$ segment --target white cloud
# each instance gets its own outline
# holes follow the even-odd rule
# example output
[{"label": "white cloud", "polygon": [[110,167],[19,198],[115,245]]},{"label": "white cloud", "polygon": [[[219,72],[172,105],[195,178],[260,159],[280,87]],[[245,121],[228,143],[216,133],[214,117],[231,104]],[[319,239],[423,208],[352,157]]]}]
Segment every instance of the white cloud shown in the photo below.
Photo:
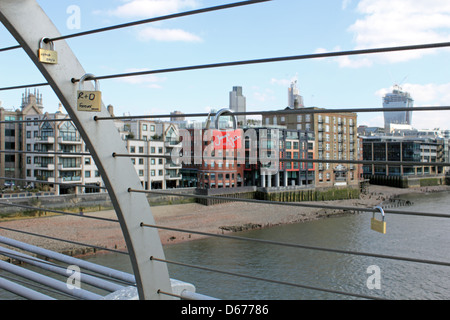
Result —
[{"label": "white cloud", "polygon": [[[354,59],[348,56],[338,56],[340,57],[332,58],[332,60],[338,63],[340,67],[345,68],[352,68],[369,67],[373,65],[373,61],[366,57],[357,59]],[[331,51],[327,51],[327,50],[323,48],[319,48],[315,50],[315,53],[320,53],[318,54],[333,52],[338,52],[343,50],[338,46]],[[318,58],[321,59],[325,59],[323,58]]]},{"label": "white cloud", "polygon": [[[166,81],[166,78],[153,75],[141,75],[143,76],[138,76],[126,77],[118,79],[118,81],[119,81],[130,84],[141,85],[148,88],[157,89],[161,89],[162,87],[162,83]],[[144,71],[147,69],[128,69],[124,72],[126,73],[130,73]]]},{"label": "white cloud", "polygon": [[298,74],[297,74],[289,79],[281,79],[271,78],[271,79],[270,83],[273,85],[278,85],[283,86],[287,88],[290,87],[291,83],[297,81],[298,81]]},{"label": "white cloud", "polygon": [[111,15],[123,18],[140,17],[145,17],[145,18],[175,13],[180,11],[194,8],[198,6],[198,1],[194,0],[125,0],[126,3],[120,6],[113,10],[109,10],[108,13]]},{"label": "white cloud", "polygon": [[[450,1],[446,0],[360,0],[355,11],[363,16],[357,20],[347,29],[354,35],[355,49],[375,48],[421,44],[450,41]],[[427,49],[374,55],[342,58],[337,60],[341,67],[357,67],[370,66],[375,62],[392,63],[412,60],[436,52],[432,49]],[[341,8],[346,9],[351,2],[348,0],[344,0]]]},{"label": "white cloud", "polygon": [[280,79],[272,78],[271,80],[271,84],[276,85],[284,86],[285,87],[289,87],[292,81],[293,80],[287,79]]},{"label": "white cloud", "polygon": [[[123,4],[106,12],[110,16],[129,19],[134,18],[148,18],[177,13],[186,10],[190,10],[199,7],[199,1],[195,0],[122,0]],[[142,41],[159,41],[172,42],[176,41],[191,42],[201,42],[202,40],[199,36],[181,29],[173,29],[150,27],[146,27],[144,28],[136,29],[138,39]],[[161,25],[160,21],[157,25]]]},{"label": "white cloud", "polygon": [[200,42],[203,40],[194,34],[188,32],[180,29],[166,29],[160,28],[148,27],[143,29],[138,32],[138,39],[142,41],[147,41],[151,40],[169,42],[179,41],[186,42]]},{"label": "white cloud", "polygon": [[254,100],[261,102],[267,102],[274,101],[275,99],[274,94],[271,90],[267,89],[263,91],[254,92],[253,95]]},{"label": "white cloud", "polygon": [[343,10],[347,9],[350,4],[351,4],[352,0],[343,0],[342,3],[342,8]]}]

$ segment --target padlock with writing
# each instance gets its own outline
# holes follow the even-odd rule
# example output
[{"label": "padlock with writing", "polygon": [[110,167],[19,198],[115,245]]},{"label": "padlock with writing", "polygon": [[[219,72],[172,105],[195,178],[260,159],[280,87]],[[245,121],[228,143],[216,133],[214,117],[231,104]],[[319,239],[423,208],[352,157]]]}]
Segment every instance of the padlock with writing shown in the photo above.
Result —
[{"label": "padlock with writing", "polygon": [[80,78],[79,85],[79,89],[77,92],[77,111],[96,112],[100,112],[102,104],[102,98],[101,91],[99,91],[99,85],[97,80],[95,80],[95,91],[83,90],[84,81],[92,79],[91,80],[95,78],[95,76],[91,74],[87,74]]},{"label": "padlock with writing", "polygon": [[[40,40],[38,54],[39,61],[43,63],[52,64],[57,64],[58,62],[58,56],[54,43],[47,38],[46,39],[45,37]],[[44,43],[48,43],[50,45],[50,49],[44,49]]]},{"label": "padlock with writing", "polygon": [[382,216],[382,220],[379,220],[375,218],[375,212],[371,220],[371,229],[377,232],[384,234],[386,234],[386,227],[385,214],[383,209],[379,206],[378,206],[374,208],[380,211]]}]

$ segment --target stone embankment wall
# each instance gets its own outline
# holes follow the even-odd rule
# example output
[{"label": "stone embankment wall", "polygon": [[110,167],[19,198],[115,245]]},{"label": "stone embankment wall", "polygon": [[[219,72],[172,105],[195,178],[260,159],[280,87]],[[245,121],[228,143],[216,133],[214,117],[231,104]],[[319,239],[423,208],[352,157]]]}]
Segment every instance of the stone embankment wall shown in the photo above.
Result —
[{"label": "stone embankment wall", "polygon": [[[26,197],[22,197],[6,198],[0,199],[0,218],[16,214],[32,216],[37,216],[46,215],[46,211],[32,208],[40,208],[52,210],[74,212],[82,212],[108,210],[113,208],[109,195],[106,193],[93,193],[91,194],[83,194],[61,195],[57,196],[53,195],[30,195]],[[168,196],[162,195],[150,194],[146,196],[152,206],[173,204],[188,203],[194,202],[194,199],[180,196]],[[184,193],[193,194],[194,189],[191,188],[187,189],[177,189],[176,193]]]},{"label": "stone embankment wall", "polygon": [[[359,199],[360,191],[358,188],[332,188],[328,189],[288,188],[267,188],[246,187],[242,188],[208,189],[202,189],[196,190],[195,194],[207,196],[247,199],[264,200],[268,201],[285,202],[320,201],[344,200],[351,199]],[[196,199],[196,202],[205,205],[212,205],[222,203],[230,202],[229,200],[211,199]]]}]

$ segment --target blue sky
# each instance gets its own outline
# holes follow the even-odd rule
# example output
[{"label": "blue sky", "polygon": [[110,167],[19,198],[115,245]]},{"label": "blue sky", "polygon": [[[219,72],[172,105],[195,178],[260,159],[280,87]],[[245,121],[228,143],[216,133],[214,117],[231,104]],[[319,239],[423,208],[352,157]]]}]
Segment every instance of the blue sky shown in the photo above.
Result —
[{"label": "blue sky", "polygon": [[[450,4],[448,0],[323,0],[311,1],[289,0],[274,0],[268,2],[133,27],[67,40],[87,72],[100,76],[118,73],[233,61],[306,54],[321,52],[450,41]],[[307,107],[314,106],[326,108],[382,107],[381,96],[397,83],[413,96],[416,106],[439,105],[450,105],[449,48],[387,54],[282,62],[104,80],[100,82],[104,103],[113,105],[117,115],[165,114],[177,110],[187,113],[197,113],[228,106],[228,95],[233,86],[242,86],[249,111],[282,109],[287,105],[287,90],[291,81],[296,80]],[[37,0],[63,34],[67,34],[177,12],[235,2],[226,0],[126,0],[66,1]],[[43,78],[21,50],[0,53],[0,87],[43,82]],[[450,128],[448,112],[416,112],[413,117],[413,125],[418,128]],[[23,90],[0,92],[0,99],[4,108],[19,107]],[[49,88],[41,88],[46,112],[57,111],[58,100]],[[360,113],[358,123],[373,126],[383,126],[383,117],[381,113],[370,115]],[[0,46],[5,47],[16,44],[15,40],[0,25]],[[79,16],[69,9],[79,8]]]}]

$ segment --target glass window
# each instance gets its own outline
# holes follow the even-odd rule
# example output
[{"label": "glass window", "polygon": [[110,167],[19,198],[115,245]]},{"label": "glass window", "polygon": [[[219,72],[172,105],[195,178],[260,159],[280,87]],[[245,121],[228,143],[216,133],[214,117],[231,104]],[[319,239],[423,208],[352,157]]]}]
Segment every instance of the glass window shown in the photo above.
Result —
[{"label": "glass window", "polygon": [[79,140],[77,136],[77,131],[75,127],[72,123],[67,121],[68,122],[65,122],[61,125],[59,135],[65,141],[77,141]]}]

